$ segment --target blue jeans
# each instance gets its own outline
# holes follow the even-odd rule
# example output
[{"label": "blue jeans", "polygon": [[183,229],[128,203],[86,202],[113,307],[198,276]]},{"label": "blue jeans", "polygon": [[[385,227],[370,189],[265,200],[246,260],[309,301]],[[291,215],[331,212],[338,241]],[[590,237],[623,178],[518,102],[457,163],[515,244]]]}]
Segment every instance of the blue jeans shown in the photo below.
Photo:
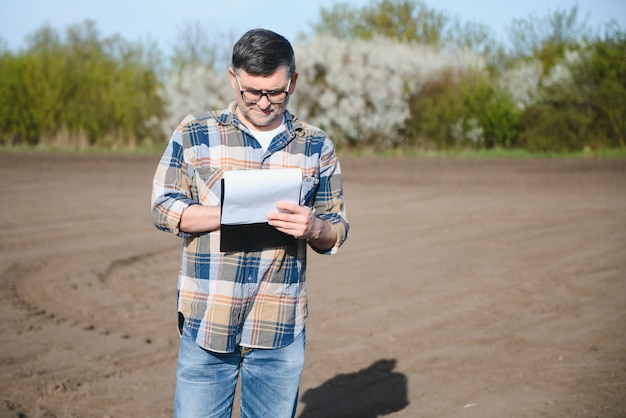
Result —
[{"label": "blue jeans", "polygon": [[242,418],[263,417],[291,417],[295,415],[298,399],[298,388],[304,365],[305,331],[291,345],[278,349],[249,349],[238,346],[234,353],[217,353],[206,350],[197,345],[185,326],[180,343],[177,370],[177,379],[174,406],[174,416],[178,418],[223,418],[231,418],[238,376],[241,382],[241,402],[240,409]]}]

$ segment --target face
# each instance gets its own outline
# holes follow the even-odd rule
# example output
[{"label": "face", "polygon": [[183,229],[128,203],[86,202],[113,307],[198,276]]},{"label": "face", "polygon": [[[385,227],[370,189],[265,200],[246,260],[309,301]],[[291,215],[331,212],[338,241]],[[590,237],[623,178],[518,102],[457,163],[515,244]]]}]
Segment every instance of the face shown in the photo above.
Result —
[{"label": "face", "polygon": [[[231,85],[236,92],[237,102],[237,115],[245,124],[254,129],[259,130],[272,130],[279,126],[282,121],[282,117],[287,107],[290,95],[294,92],[297,77],[297,73],[292,76],[291,83],[288,77],[288,72],[286,67],[281,67],[274,73],[268,77],[251,75],[240,69],[236,75],[232,68],[229,70],[231,82]],[[263,95],[257,103],[252,104],[244,101],[240,92],[240,88],[245,91],[254,92],[275,92],[290,91],[283,103],[274,104],[270,102],[267,95]]]}]

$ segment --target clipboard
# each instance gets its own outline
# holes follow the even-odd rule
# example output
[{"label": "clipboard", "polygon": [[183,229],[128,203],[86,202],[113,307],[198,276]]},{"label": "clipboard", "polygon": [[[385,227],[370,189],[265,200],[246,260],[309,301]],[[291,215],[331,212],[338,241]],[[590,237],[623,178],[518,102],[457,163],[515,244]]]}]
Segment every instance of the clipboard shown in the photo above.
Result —
[{"label": "clipboard", "polygon": [[275,204],[279,201],[286,201],[299,204],[302,181],[302,172],[299,168],[289,169],[265,169],[237,170],[225,171],[221,182],[220,252],[258,251],[268,248],[296,245],[297,238],[279,231],[268,223],[266,213],[277,210]]}]

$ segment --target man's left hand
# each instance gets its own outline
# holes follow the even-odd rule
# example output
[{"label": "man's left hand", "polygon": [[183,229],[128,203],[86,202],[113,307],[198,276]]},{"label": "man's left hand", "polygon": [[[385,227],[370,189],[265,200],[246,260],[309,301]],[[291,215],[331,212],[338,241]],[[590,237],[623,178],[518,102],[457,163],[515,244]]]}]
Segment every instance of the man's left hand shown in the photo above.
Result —
[{"label": "man's left hand", "polygon": [[278,230],[282,232],[300,239],[308,239],[316,248],[323,249],[327,249],[331,247],[335,244],[337,237],[337,231],[331,224],[315,216],[310,208],[293,203],[285,202],[278,202],[276,205],[278,212],[271,212],[267,214],[268,223],[273,226]]}]

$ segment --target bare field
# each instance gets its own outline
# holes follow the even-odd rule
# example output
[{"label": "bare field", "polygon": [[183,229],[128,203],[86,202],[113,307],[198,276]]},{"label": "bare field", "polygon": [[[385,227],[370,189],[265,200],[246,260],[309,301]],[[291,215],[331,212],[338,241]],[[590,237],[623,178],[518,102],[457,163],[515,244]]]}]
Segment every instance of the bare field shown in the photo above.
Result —
[{"label": "bare field", "polygon": [[[308,283],[310,297],[306,367],[301,386],[299,417],[610,417],[626,417],[626,159],[563,160],[342,159],[352,236],[336,257],[310,253]],[[0,153],[0,183],[5,194],[0,217],[0,417],[171,417],[178,341],[175,307],[180,244],[178,238],[155,230],[150,219],[151,181],[159,156],[75,155],[33,153]]]}]

